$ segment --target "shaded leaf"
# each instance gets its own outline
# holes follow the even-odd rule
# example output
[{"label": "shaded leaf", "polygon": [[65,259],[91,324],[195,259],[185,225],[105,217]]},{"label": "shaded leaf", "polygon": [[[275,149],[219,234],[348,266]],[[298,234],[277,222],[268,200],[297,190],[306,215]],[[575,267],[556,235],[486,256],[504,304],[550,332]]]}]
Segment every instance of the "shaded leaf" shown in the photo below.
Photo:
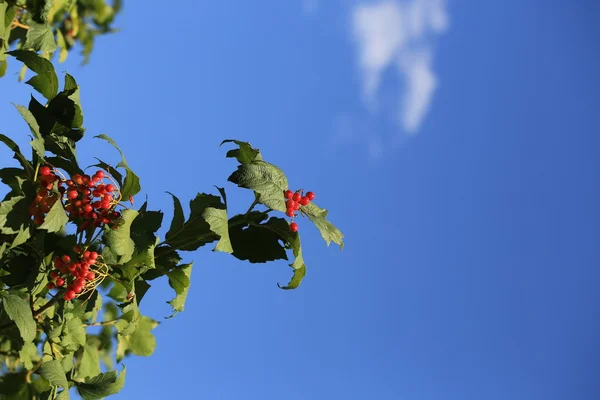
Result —
[{"label": "shaded leaf", "polygon": [[4,310],[11,321],[14,321],[20,333],[20,335],[24,342],[32,342],[36,336],[36,324],[30,307],[28,303],[17,295],[11,294],[0,293],[0,297]]},{"label": "shaded leaf", "polygon": [[60,232],[65,226],[68,222],[69,218],[65,210],[61,201],[56,201],[48,213],[45,217],[44,222],[38,229],[47,230],[48,233]]},{"label": "shaded leaf", "polygon": [[49,100],[53,98],[58,93],[59,83],[52,63],[32,51],[26,50],[16,50],[6,53],[13,56],[26,65],[29,69],[38,74],[25,83],[27,83]]},{"label": "shaded leaf", "polygon": [[64,388],[68,388],[68,384],[66,376],[63,368],[59,360],[52,360],[46,362],[42,364],[38,371],[39,374],[48,381],[54,386],[58,386]]},{"label": "shaded leaf", "polygon": [[119,257],[118,263],[122,264],[126,263],[131,259],[134,252],[135,246],[133,239],[131,237],[131,225],[138,215],[136,210],[129,209],[122,212],[122,217],[118,226],[114,229],[112,229],[107,226],[105,227],[104,240],[106,244],[110,249],[110,251]]},{"label": "shaded leaf", "polygon": [[193,263],[189,263],[178,267],[167,274],[168,276],[169,285],[175,290],[176,294],[175,298],[168,302],[172,307],[174,312],[169,318],[184,310],[185,303],[190,284],[190,280]]},{"label": "shaded leaf", "polygon": [[94,377],[87,380],[83,383],[76,382],[76,387],[79,394],[83,400],[98,400],[117,393],[123,388],[126,375],[126,368],[124,367],[122,373],[117,377],[116,371],[111,371],[106,373],[102,373]]}]

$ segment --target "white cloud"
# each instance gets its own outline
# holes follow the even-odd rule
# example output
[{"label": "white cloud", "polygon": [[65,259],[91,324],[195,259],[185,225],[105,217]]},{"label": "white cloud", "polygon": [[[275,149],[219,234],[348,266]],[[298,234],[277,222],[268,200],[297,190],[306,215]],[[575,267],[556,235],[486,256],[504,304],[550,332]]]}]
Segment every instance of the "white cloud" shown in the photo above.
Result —
[{"label": "white cloud", "polygon": [[363,95],[367,104],[371,110],[376,109],[377,95],[382,83],[383,74],[391,67],[395,66],[406,86],[399,105],[399,113],[395,118],[406,132],[413,133],[417,131],[429,107],[437,85],[437,80],[432,67],[432,40],[447,29],[449,23],[444,0],[411,0],[403,1],[383,0],[376,2],[360,2],[353,7],[352,22],[354,36],[357,42],[359,55],[359,66],[362,72]]}]

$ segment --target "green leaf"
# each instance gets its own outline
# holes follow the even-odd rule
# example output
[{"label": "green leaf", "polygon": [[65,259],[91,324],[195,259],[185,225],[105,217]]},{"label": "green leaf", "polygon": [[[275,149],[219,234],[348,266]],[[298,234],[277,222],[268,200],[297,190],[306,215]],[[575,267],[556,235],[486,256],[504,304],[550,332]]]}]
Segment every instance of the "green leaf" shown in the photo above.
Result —
[{"label": "green leaf", "polygon": [[285,247],[280,242],[280,236],[275,232],[269,229],[265,229],[264,225],[253,224],[245,228],[242,226],[230,227],[230,236],[233,249],[232,255],[241,260],[246,260],[252,263],[264,263],[281,259],[287,260],[288,259]]},{"label": "green leaf", "polygon": [[122,314],[119,321],[115,325],[117,329],[120,336],[125,336],[130,335],[135,332],[138,326],[141,316],[136,302],[132,301],[123,307]]},{"label": "green leaf", "polygon": [[119,335],[116,354],[117,356],[117,361],[121,360],[127,355],[131,353],[138,356],[149,356],[153,354],[156,346],[156,337],[150,332],[160,323],[146,316],[141,316],[138,323],[137,329],[131,334],[127,336]]},{"label": "green leaf", "polygon": [[173,308],[173,314],[169,318],[184,310],[185,303],[190,285],[190,280],[193,263],[189,263],[178,267],[167,274],[168,278],[169,284],[176,292],[176,297],[168,302]]},{"label": "green leaf", "polygon": [[100,365],[100,361],[98,349],[99,348],[86,344],[82,349],[79,363],[77,369],[76,379],[84,380],[86,378],[95,377],[101,373]]},{"label": "green leaf", "polygon": [[176,234],[183,229],[185,221],[185,217],[181,203],[177,197],[173,194],[168,192],[173,198],[174,204],[174,211],[173,218],[171,223],[170,228],[166,235],[166,239],[172,238]]},{"label": "green leaf", "polygon": [[112,145],[118,150],[121,155],[122,159],[120,163],[115,167],[125,169],[126,173],[125,179],[123,185],[120,189],[123,198],[125,199],[136,194],[140,192],[141,188],[139,181],[139,177],[130,169],[127,163],[123,153],[118,146],[114,140],[107,135],[103,134],[94,137],[99,138],[104,140],[108,142]]},{"label": "green leaf", "polygon": [[122,373],[117,377],[116,371],[111,371],[106,373],[102,373],[94,377],[89,379],[84,383],[80,383],[76,382],[76,387],[79,394],[83,400],[99,400],[111,395],[118,393],[123,388],[126,375],[126,368],[124,367]]},{"label": "green leaf", "polygon": [[23,196],[16,196],[0,203],[0,231],[5,234],[17,234],[24,225],[28,224],[31,218],[28,213],[28,200]]},{"label": "green leaf", "polygon": [[12,243],[10,248],[14,248],[26,242],[31,236],[29,227],[21,227],[18,232]]},{"label": "green leaf", "polygon": [[6,136],[0,133],[0,141],[6,144],[14,153],[13,158],[17,160],[23,167],[31,177],[33,177],[34,171],[32,166],[30,162],[24,157],[16,143]]},{"label": "green leaf", "polygon": [[119,226],[114,229],[112,229],[107,226],[105,227],[104,240],[106,244],[115,255],[120,256],[118,261],[121,265],[127,263],[132,257],[136,245],[131,237],[131,225],[139,213],[135,210],[129,209],[123,211]]},{"label": "green leaf", "polygon": [[288,181],[283,171],[274,165],[260,160],[254,160],[252,163],[240,165],[236,171],[227,179],[241,187],[251,189],[255,191],[258,195],[258,202],[274,210],[282,211],[286,210],[283,192],[288,189]]},{"label": "green leaf", "polygon": [[16,325],[24,342],[32,342],[36,336],[36,324],[32,312],[28,303],[17,295],[11,294],[0,293],[0,297],[4,309],[7,315]]},{"label": "green leaf", "polygon": [[214,250],[216,251],[220,251],[231,254],[233,250],[229,236],[227,211],[225,209],[208,207],[202,214],[202,216],[209,225],[211,231],[218,235],[220,238]]},{"label": "green leaf", "polygon": [[235,143],[240,147],[237,149],[231,150],[227,152],[226,157],[229,158],[236,158],[240,164],[249,164],[256,160],[263,160],[259,150],[253,148],[249,143],[241,141],[228,139],[230,140],[225,140],[219,145],[221,146],[226,143]]},{"label": "green leaf", "polygon": [[308,217],[315,225],[319,230],[323,239],[324,239],[328,246],[333,242],[337,244],[343,249],[343,239],[344,235],[330,222],[326,219],[328,212],[326,209],[320,208],[313,203],[309,203],[308,205],[300,208],[300,212]]},{"label": "green leaf", "polygon": [[86,334],[84,326],[82,325],[82,321],[78,318],[74,317],[69,320],[64,324],[60,342],[63,347],[72,351],[75,351],[86,344]]},{"label": "green leaf", "polygon": [[22,348],[19,352],[19,357],[25,368],[25,369],[29,370],[33,369],[33,363],[38,357],[38,350],[33,342],[26,342]]},{"label": "green leaf", "polygon": [[30,143],[32,147],[40,158],[44,160],[45,154],[44,140],[40,132],[40,128],[36,119],[34,115],[26,108],[22,106],[14,104],[15,106],[27,123],[35,139]]},{"label": "green leaf", "polygon": [[25,44],[23,44],[23,48],[28,49],[32,49],[37,52],[38,51],[45,53],[51,53],[55,51],[57,47],[51,25],[48,23],[37,23],[32,21],[29,25],[29,29],[27,31]]},{"label": "green leaf", "polygon": [[[214,241],[220,238],[225,238],[221,248],[227,249],[227,233],[225,228],[222,224],[222,214],[211,209],[221,210],[225,207],[218,196],[200,193],[190,203],[190,214],[189,218],[182,226],[180,217],[182,212],[180,203],[174,195],[175,209],[175,217],[170,229],[166,236],[166,242],[175,249],[186,251],[193,251],[206,244]],[[221,237],[210,229],[213,228],[219,230]],[[206,218],[210,219],[213,225],[208,222]]]},{"label": "green leaf", "polygon": [[46,362],[39,368],[38,373],[44,378],[49,381],[51,385],[60,387],[64,388],[68,388],[68,384],[66,376],[63,368],[59,360],[52,360]]},{"label": "green leaf", "polygon": [[52,207],[46,216],[44,222],[38,229],[42,229],[47,230],[48,233],[60,232],[65,226],[68,223],[69,219],[61,201],[57,201]]},{"label": "green leaf", "polygon": [[58,93],[59,83],[52,63],[32,51],[24,50],[16,50],[6,53],[13,56],[26,65],[29,69],[38,74],[25,83],[27,83],[49,100],[53,98]]}]

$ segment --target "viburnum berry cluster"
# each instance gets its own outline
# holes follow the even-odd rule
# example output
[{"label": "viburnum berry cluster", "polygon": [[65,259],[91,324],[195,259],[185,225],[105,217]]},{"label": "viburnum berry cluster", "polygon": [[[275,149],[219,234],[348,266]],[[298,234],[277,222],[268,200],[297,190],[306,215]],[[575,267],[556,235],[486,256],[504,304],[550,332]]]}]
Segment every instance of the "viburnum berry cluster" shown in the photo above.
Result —
[{"label": "viburnum berry cluster", "polygon": [[60,197],[60,192],[52,191],[57,181],[61,184],[59,175],[58,177],[51,168],[47,166],[42,166],[39,171],[39,176],[38,181],[39,187],[34,200],[29,207],[29,214],[35,218],[33,220],[36,225],[42,225],[45,220],[45,216],[59,199]]},{"label": "viburnum berry cluster", "polygon": [[308,191],[305,195],[303,190],[298,190],[295,192],[289,189],[284,192],[284,197],[286,200],[286,215],[292,218],[290,225],[290,229],[293,233],[298,231],[298,226],[294,219],[297,215],[296,213],[302,206],[306,206],[315,198],[315,194],[311,191]]},{"label": "viburnum berry cluster", "polygon": [[[38,180],[39,188],[35,199],[29,208],[29,212],[34,218],[34,224],[43,225],[46,215],[59,198],[65,200],[65,211],[69,214],[69,219],[77,225],[77,231],[84,231],[91,227],[100,227],[105,224],[114,228],[114,222],[120,218],[122,214],[114,209],[121,199],[120,192],[116,184],[108,174],[101,170],[96,171],[93,176],[77,174],[72,175],[70,179],[62,178],[58,175],[58,171],[45,164],[39,170]],[[109,179],[113,183],[104,183],[105,178]]]},{"label": "viburnum berry cluster", "polygon": [[113,221],[119,219],[121,214],[113,209],[120,201],[120,193],[115,184],[112,183],[104,184],[104,177],[111,178],[99,169],[93,176],[85,175],[75,174],[69,179],[65,181],[66,189],[62,188],[61,194],[66,192],[66,204],[65,209],[69,214],[69,219],[76,222],[78,231],[83,231],[91,227],[99,227],[105,224],[111,226]]},{"label": "viburnum berry cluster", "polygon": [[83,249],[81,245],[73,246],[74,258],[67,254],[60,256],[56,256],[53,260],[54,269],[50,272],[49,277],[50,281],[47,285],[48,289],[57,289],[63,292],[63,297],[66,301],[70,301],[79,295],[95,289],[106,274],[107,268],[106,264],[102,263],[97,252]]}]

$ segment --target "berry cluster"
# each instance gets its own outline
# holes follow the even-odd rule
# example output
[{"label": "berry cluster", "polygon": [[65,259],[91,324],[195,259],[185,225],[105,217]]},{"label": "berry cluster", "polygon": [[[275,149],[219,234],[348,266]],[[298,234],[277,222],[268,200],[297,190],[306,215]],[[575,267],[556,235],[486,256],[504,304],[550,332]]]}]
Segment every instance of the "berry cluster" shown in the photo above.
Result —
[{"label": "berry cluster", "polygon": [[45,216],[60,197],[58,193],[52,191],[56,182],[58,181],[59,188],[62,183],[57,175],[47,166],[42,166],[39,171],[39,177],[38,179],[39,187],[34,200],[29,207],[29,214],[34,217],[34,223],[37,225],[42,225],[45,220]]},{"label": "berry cluster", "polygon": [[[76,255],[76,260],[72,259],[68,254],[53,258],[54,269],[49,273],[50,281],[47,285],[47,289],[64,288],[63,298],[67,301],[73,300],[78,295],[85,291],[93,289],[99,282],[103,275],[99,267],[105,266],[98,260],[99,254],[94,251],[83,250],[80,245],[76,245],[72,248]],[[93,270],[94,266],[97,270]]]},{"label": "berry cluster", "polygon": [[103,224],[110,224],[115,220],[120,218],[120,212],[114,211],[114,207],[120,200],[120,193],[112,183],[104,184],[103,180],[106,176],[103,171],[99,170],[93,176],[76,174],[71,177],[71,179],[65,181],[67,188],[61,192],[66,192],[67,199],[65,209],[69,214],[70,219],[78,224],[78,231],[82,231],[94,226],[99,228]]},{"label": "berry cluster", "polygon": [[290,224],[290,229],[293,233],[298,231],[298,227],[297,223],[293,222],[293,218],[297,216],[296,211],[300,209],[301,206],[305,206],[309,204],[315,197],[314,193],[310,191],[305,194],[304,195],[302,189],[295,192],[287,189],[284,193],[284,197],[286,200],[286,215],[292,218],[292,222]]}]

